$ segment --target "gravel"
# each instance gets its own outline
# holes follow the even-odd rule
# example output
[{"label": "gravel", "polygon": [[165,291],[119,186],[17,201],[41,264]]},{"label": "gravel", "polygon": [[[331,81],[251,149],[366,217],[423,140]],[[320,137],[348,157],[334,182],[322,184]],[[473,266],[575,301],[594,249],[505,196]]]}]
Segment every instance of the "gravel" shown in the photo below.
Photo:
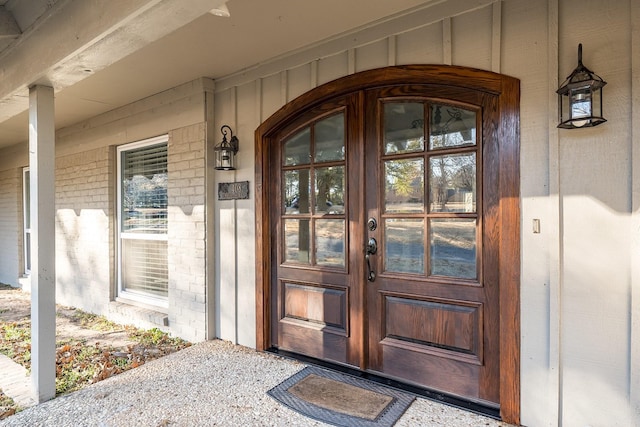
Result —
[{"label": "gravel", "polygon": [[[305,364],[266,353],[262,353],[223,341],[217,340],[201,343],[151,362],[75,392],[27,409],[0,422],[0,426],[146,426],[155,427],[178,426],[318,426],[328,425],[310,419],[285,407],[267,395],[267,391],[305,367]],[[398,427],[421,426],[475,426],[509,426],[504,423],[424,399],[418,398],[397,423]]]}]

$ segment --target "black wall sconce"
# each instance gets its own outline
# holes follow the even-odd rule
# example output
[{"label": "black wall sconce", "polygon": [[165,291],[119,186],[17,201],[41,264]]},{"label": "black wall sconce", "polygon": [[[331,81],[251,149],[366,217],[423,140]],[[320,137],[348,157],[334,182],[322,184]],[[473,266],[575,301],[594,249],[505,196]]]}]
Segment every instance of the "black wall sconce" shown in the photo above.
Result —
[{"label": "black wall sconce", "polygon": [[[231,128],[227,125],[223,125],[221,128],[221,132],[223,135],[223,139],[220,144],[216,145],[214,149],[215,153],[215,170],[235,170],[235,156],[239,148],[239,141],[237,137],[233,135]],[[230,140],[227,140],[228,132],[230,135]]]},{"label": "black wall sconce", "polygon": [[557,91],[559,98],[559,106],[560,122],[557,127],[567,129],[573,129],[585,127],[594,127],[607,121],[602,115],[602,88],[607,84],[604,80],[584,66],[582,62],[582,44],[578,45],[578,65]]}]

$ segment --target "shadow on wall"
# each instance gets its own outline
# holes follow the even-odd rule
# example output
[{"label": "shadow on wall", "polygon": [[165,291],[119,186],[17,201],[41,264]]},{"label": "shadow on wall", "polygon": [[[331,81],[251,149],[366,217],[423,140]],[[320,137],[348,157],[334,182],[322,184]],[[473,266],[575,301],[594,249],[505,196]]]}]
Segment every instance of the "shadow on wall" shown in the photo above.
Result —
[{"label": "shadow on wall", "polygon": [[573,425],[629,425],[631,418],[628,393],[631,361],[631,325],[630,252],[632,237],[629,232],[631,226],[629,214],[620,213],[601,201],[587,196],[567,196],[562,199],[563,209],[563,250],[562,279],[560,292],[561,328],[562,399],[563,419],[572,421]]},{"label": "shadow on wall", "polygon": [[58,291],[56,297],[58,303],[73,306],[96,313],[103,313],[102,305],[108,304],[111,284],[110,273],[111,255],[109,238],[110,234],[109,220],[107,214],[102,209],[58,209],[56,216],[56,286]]}]

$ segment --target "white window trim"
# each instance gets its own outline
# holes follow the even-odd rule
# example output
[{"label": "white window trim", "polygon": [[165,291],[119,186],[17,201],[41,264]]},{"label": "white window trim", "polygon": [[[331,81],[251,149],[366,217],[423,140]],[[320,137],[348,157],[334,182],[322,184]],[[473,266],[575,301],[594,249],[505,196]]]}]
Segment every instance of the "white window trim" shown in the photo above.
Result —
[{"label": "white window trim", "polygon": [[29,276],[31,272],[29,266],[30,262],[30,253],[27,242],[31,240],[31,228],[26,225],[31,222],[28,217],[29,213],[26,208],[28,202],[30,205],[30,201],[28,197],[26,181],[26,177],[30,171],[30,167],[24,167],[22,171],[22,184],[23,204],[22,208],[23,218],[23,264],[24,276]]},{"label": "white window trim", "polygon": [[122,240],[125,239],[168,241],[168,233],[160,234],[132,233],[122,232],[121,216],[122,208],[121,203],[122,197],[122,175],[121,152],[126,151],[133,150],[137,148],[163,143],[168,143],[168,135],[163,135],[123,145],[117,147],[117,196],[116,224],[117,230],[116,259],[117,263],[116,300],[124,302],[136,302],[151,306],[168,309],[168,298],[142,294],[125,290],[122,281]]}]

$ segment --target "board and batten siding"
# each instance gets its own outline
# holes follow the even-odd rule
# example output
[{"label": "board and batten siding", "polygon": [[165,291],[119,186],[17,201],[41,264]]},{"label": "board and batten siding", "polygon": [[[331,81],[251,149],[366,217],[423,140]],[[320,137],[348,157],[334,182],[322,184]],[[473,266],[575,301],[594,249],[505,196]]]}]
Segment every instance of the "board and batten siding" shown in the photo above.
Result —
[{"label": "board and batten siding", "polygon": [[[539,0],[455,1],[434,5],[363,28],[215,81],[215,126],[230,125],[240,140],[237,171],[216,173],[215,182],[250,181],[250,200],[215,201],[217,266],[216,331],[218,337],[255,347],[255,291],[254,130],[267,118],[290,100],[323,83],[357,72],[379,67],[417,63],[447,64],[479,68],[513,76],[521,80],[521,267],[521,423],[531,426],[639,425],[640,415],[640,177],[640,3],[633,0],[611,2],[606,0]],[[577,43],[584,43],[584,64],[606,79],[604,112],[610,122],[597,128],[567,131],[557,129],[557,96],[554,91],[577,64]],[[533,233],[532,220],[540,220],[541,233]]]}]

